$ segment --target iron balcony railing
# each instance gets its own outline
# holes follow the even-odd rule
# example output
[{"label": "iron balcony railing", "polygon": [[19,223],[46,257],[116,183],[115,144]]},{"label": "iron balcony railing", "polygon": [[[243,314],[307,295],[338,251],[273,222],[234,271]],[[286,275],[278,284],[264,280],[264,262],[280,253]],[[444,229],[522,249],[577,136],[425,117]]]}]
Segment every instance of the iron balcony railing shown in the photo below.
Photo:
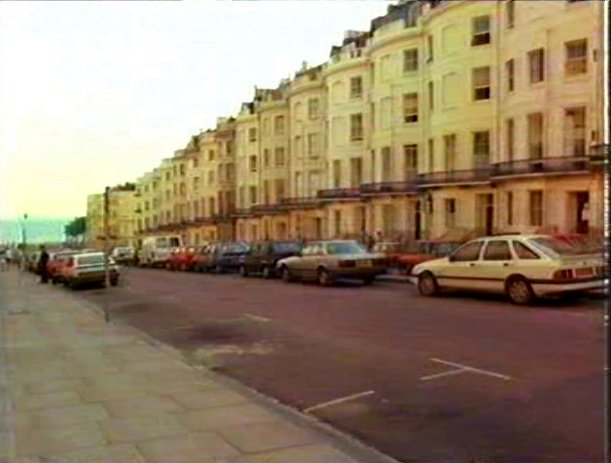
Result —
[{"label": "iron balcony railing", "polygon": [[413,172],[409,172],[406,179],[399,181],[391,181],[377,182],[362,184],[360,188],[361,195],[391,194],[396,193],[413,193],[417,192],[418,182],[417,183],[418,177],[415,171]]},{"label": "iron balcony railing", "polygon": [[360,187],[351,187],[349,188],[336,188],[319,190],[317,193],[317,197],[322,200],[331,199],[349,199],[356,198],[360,197]]},{"label": "iron balcony railing", "polygon": [[319,199],[316,197],[288,197],[281,200],[282,207],[286,210],[292,209],[307,208],[313,208],[317,207],[319,203]]},{"label": "iron balcony railing", "polygon": [[424,173],[418,175],[418,186],[424,186],[437,184],[458,183],[482,182],[489,181],[492,169],[492,166],[484,166],[467,170],[444,171]]},{"label": "iron balcony railing", "polygon": [[495,164],[492,173],[492,177],[544,173],[558,173],[589,170],[590,166],[590,160],[588,156],[564,156],[560,157],[545,157],[533,159],[525,159],[502,162]]}]

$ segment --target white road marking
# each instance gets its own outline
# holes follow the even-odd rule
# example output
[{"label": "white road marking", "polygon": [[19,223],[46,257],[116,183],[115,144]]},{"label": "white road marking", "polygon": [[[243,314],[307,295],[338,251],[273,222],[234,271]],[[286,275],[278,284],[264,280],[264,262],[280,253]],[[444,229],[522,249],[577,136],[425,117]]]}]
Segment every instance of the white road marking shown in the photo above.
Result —
[{"label": "white road marking", "polygon": [[435,358],[431,358],[431,361],[444,364],[446,365],[453,366],[457,368],[466,370],[486,375],[495,377],[506,380],[510,380],[513,379],[509,376],[481,369],[476,368],[461,364],[453,362],[446,361],[439,359]]},{"label": "white road marking", "polygon": [[245,316],[247,318],[254,321],[266,323],[271,321],[271,319],[256,315],[250,314],[251,313],[246,313]]},{"label": "white road marking", "polygon": [[311,411],[342,403],[356,399],[362,397],[376,393],[371,389],[370,391],[366,391],[359,393],[354,394],[337,399],[326,402],[321,403],[305,409],[302,411],[305,413],[310,413]]},{"label": "white road marking", "polygon": [[460,369],[452,370],[436,374],[421,377],[420,379],[421,381],[425,381],[438,378],[440,377],[458,374],[468,372],[466,371],[470,371],[461,367]]}]

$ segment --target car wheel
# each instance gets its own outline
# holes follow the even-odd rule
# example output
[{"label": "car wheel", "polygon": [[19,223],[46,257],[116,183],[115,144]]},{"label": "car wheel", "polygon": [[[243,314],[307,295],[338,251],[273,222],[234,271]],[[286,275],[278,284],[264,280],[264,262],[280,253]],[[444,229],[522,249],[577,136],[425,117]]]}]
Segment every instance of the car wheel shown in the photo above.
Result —
[{"label": "car wheel", "polygon": [[294,281],[294,278],[289,269],[287,265],[283,265],[281,270],[281,274],[282,280],[288,283]]},{"label": "car wheel", "polygon": [[116,279],[111,279],[110,284],[112,285],[110,286],[116,287],[118,284],[118,278],[114,278]]},{"label": "car wheel", "polygon": [[57,285],[58,281],[56,278],[53,278],[51,279],[52,285]]},{"label": "car wheel", "polygon": [[223,267],[217,264],[214,268],[214,273],[218,274],[222,274],[223,272]]},{"label": "car wheel", "polygon": [[248,277],[248,273],[247,269],[245,265],[240,265],[239,270],[239,274],[243,277]]},{"label": "car wheel", "polygon": [[320,286],[331,286],[333,282],[329,273],[326,269],[322,268],[318,270],[317,276],[317,280]]},{"label": "car wheel", "polygon": [[418,276],[418,288],[420,295],[428,297],[435,296],[439,291],[439,287],[437,281],[432,273],[427,271],[423,273]]},{"label": "car wheel", "polygon": [[264,265],[261,272],[264,279],[269,279],[273,277],[273,273],[271,268],[267,265]]},{"label": "car wheel", "polygon": [[363,279],[363,284],[366,285],[370,285],[374,282],[375,278],[370,276]]},{"label": "car wheel", "polygon": [[68,281],[67,286],[70,290],[74,291],[76,288],[77,287],[76,282],[72,281]]},{"label": "car wheel", "polygon": [[527,279],[521,276],[509,277],[505,285],[505,290],[507,295],[511,302],[517,305],[530,305],[535,299],[535,295],[530,284]]}]

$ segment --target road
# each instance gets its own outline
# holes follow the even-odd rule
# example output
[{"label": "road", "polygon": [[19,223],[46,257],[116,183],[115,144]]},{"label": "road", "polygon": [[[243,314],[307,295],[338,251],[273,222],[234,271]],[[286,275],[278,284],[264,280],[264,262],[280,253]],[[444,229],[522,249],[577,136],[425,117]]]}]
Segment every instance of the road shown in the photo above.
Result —
[{"label": "road", "polygon": [[512,306],[499,297],[463,295],[429,299],[419,297],[412,285],[384,282],[365,287],[352,283],[330,288],[226,275],[208,275],[129,268],[125,287],[76,291],[74,296],[110,308],[112,319],[120,319],[185,352],[192,361],[209,366],[293,407],[312,414],[403,462],[603,462],[604,422],[604,350],[603,301],[551,302],[528,308]]}]

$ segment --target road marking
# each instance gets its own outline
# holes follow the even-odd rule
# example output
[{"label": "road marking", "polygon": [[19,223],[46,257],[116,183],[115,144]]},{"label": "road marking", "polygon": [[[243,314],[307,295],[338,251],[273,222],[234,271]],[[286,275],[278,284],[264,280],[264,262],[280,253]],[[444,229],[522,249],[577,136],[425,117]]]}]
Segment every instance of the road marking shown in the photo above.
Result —
[{"label": "road marking", "polygon": [[420,380],[425,381],[445,376],[453,375],[467,372],[468,370],[463,368],[459,368],[461,369],[451,370],[436,374],[421,377]]},{"label": "road marking", "polygon": [[376,393],[371,389],[370,391],[366,391],[359,393],[354,394],[333,400],[326,402],[321,403],[305,409],[302,411],[305,413],[310,413],[311,411],[342,403],[356,399],[362,397]]},{"label": "road marking", "polygon": [[271,319],[256,315],[250,314],[251,313],[246,313],[245,316],[247,318],[254,321],[266,323],[271,321]]},{"label": "road marking", "polygon": [[486,370],[476,368],[461,364],[447,361],[435,358],[431,358],[430,360],[436,362],[466,370],[486,375],[495,377],[506,380],[511,380],[512,378],[510,376],[504,375]]}]

